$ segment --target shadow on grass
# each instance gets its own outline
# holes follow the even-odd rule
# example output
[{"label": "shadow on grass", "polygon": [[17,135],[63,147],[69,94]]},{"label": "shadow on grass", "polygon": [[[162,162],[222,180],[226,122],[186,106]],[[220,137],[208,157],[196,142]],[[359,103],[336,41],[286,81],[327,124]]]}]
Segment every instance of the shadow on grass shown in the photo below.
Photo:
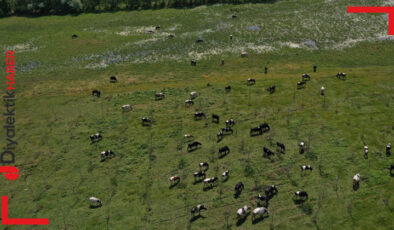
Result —
[{"label": "shadow on grass", "polygon": [[307,198],[303,199],[293,199],[294,204],[299,205],[304,203],[307,199]]},{"label": "shadow on grass", "polygon": [[260,222],[265,221],[263,220],[269,217],[268,215],[266,216],[261,216],[257,218],[252,219],[252,224],[254,225]]},{"label": "shadow on grass", "polygon": [[173,189],[174,187],[180,183],[180,181],[178,181],[174,183],[169,186],[169,189]]},{"label": "shadow on grass", "polygon": [[250,214],[251,213],[246,213],[244,217],[239,219],[238,219],[236,224],[237,226],[241,226],[246,220],[247,218]]},{"label": "shadow on grass", "polygon": [[359,183],[355,183],[354,185],[353,183],[353,190],[356,191],[359,189]]},{"label": "shadow on grass", "polygon": [[194,216],[188,221],[191,223],[192,223],[197,220],[201,218],[202,219],[203,219],[207,218],[201,215],[196,215],[198,216]]}]

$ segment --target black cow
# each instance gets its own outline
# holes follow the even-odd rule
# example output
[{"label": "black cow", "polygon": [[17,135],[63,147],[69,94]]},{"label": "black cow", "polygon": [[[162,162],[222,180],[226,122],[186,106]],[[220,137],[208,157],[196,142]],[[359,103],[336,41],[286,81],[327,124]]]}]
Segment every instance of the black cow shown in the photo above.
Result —
[{"label": "black cow", "polygon": [[110,83],[116,83],[117,82],[117,78],[114,76],[110,76],[109,81],[110,79]]},{"label": "black cow", "polygon": [[239,195],[242,191],[244,188],[244,184],[242,182],[238,182],[235,186],[235,194],[238,194]]},{"label": "black cow", "polygon": [[301,199],[305,200],[308,199],[308,193],[305,191],[296,191],[295,193],[295,197]]},{"label": "black cow", "polygon": [[198,216],[200,216],[200,211],[203,210],[207,210],[207,208],[203,205],[200,204],[198,205],[197,206],[192,208],[191,211],[191,216],[193,217],[196,215],[194,214],[198,212]]},{"label": "black cow", "polygon": [[254,127],[250,129],[250,136],[262,135],[263,132],[260,126],[256,127]]},{"label": "black cow", "polygon": [[193,142],[189,144],[188,145],[188,149],[187,147],[188,152],[190,152],[199,149],[202,144],[200,142],[194,141],[196,142]]},{"label": "black cow", "polygon": [[276,145],[277,145],[277,149],[282,152],[285,152],[285,145],[283,143],[277,142]]},{"label": "black cow", "polygon": [[161,100],[165,98],[165,94],[162,92],[157,92],[159,93],[155,93],[155,100]]},{"label": "black cow", "polygon": [[[258,206],[260,207],[262,206],[268,208],[268,206],[269,198],[265,196],[263,196],[260,194],[259,193],[256,197],[257,200],[258,198]],[[261,201],[265,203],[264,205],[261,205],[259,201]]]},{"label": "black cow", "polygon": [[230,92],[231,90],[231,86],[226,86],[225,89],[226,92]]},{"label": "black cow", "polygon": [[230,17],[234,18],[237,18],[237,15],[234,14]]},{"label": "black cow", "polygon": [[74,34],[72,35],[72,39],[78,38],[78,35]]},{"label": "black cow", "polygon": [[313,72],[316,72],[317,70],[317,66],[315,64],[313,67]]},{"label": "black cow", "polygon": [[215,114],[212,114],[212,122],[218,124],[219,122],[219,116]]},{"label": "black cow", "polygon": [[220,147],[218,152],[219,154],[219,158],[221,158],[225,156],[230,153],[230,148],[227,146],[223,146],[225,147]]},{"label": "black cow", "polygon": [[221,132],[225,135],[233,134],[233,131],[231,127],[225,127],[227,128],[223,128],[222,127]]},{"label": "black cow", "polygon": [[142,125],[145,126],[151,126],[151,122],[152,123],[151,119],[150,119],[147,117],[143,117],[142,120]]},{"label": "black cow", "polygon": [[268,123],[264,122],[266,123],[260,124],[260,127],[263,133],[266,132],[268,132],[270,129],[270,125],[269,127]]},{"label": "black cow", "polygon": [[248,78],[247,81],[247,85],[254,85],[256,82],[254,78]]},{"label": "black cow", "polygon": [[310,75],[305,73],[303,74],[302,75],[302,80],[303,82],[308,81],[311,79]]},{"label": "black cow", "polygon": [[273,94],[275,91],[276,87],[277,86],[273,85],[269,87],[268,86],[267,91],[269,91],[270,94]]},{"label": "black cow", "polygon": [[205,41],[203,39],[199,39],[195,41],[197,42],[195,43],[201,43]]},{"label": "black cow", "polygon": [[192,62],[190,62],[192,66],[196,66],[197,62],[198,61],[192,60],[190,61]]},{"label": "black cow", "polygon": [[231,127],[235,125],[235,121],[232,119],[228,119],[227,121],[226,119],[225,125],[226,123],[226,127]]},{"label": "black cow", "polygon": [[202,120],[200,119],[205,118],[206,120],[206,116],[205,113],[201,112],[195,112],[194,116],[194,120]]},{"label": "black cow", "polygon": [[269,149],[268,148],[264,146],[263,149],[263,153],[264,151],[263,156],[265,157],[269,157],[275,154],[274,153],[274,152]]},{"label": "black cow", "polygon": [[92,143],[100,141],[102,139],[102,135],[99,133],[97,133],[92,135],[91,134],[90,139]]},{"label": "black cow", "polygon": [[389,167],[390,171],[390,175],[394,175],[392,171],[394,170],[394,164],[391,164],[390,169]]},{"label": "black cow", "polygon": [[161,26],[156,26],[155,29],[157,30],[161,29]]},{"label": "black cow", "polygon": [[221,65],[224,65],[224,59],[221,59]]},{"label": "black cow", "polygon": [[168,38],[172,38],[176,37],[172,34],[168,35]]},{"label": "black cow", "polygon": [[92,96],[100,97],[101,95],[101,94],[100,90],[93,90],[92,92]]},{"label": "black cow", "polygon": [[346,80],[346,73],[340,72],[338,73],[337,73],[336,77],[339,79]]},{"label": "black cow", "polygon": [[302,82],[297,82],[297,89],[301,89],[305,88],[306,84],[306,82],[304,81],[300,81]]},{"label": "black cow", "polygon": [[268,67],[264,67],[264,73],[267,74],[268,72]]}]

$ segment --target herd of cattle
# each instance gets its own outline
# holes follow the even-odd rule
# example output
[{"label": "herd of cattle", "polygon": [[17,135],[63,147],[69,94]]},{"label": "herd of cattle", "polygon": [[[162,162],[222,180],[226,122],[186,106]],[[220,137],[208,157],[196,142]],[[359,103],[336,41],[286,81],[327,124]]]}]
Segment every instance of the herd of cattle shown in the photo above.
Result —
[{"label": "herd of cattle", "polygon": [[[275,185],[271,185],[264,190],[264,195],[259,194],[255,197],[257,201],[257,206],[252,212],[252,221],[256,221],[256,217],[264,218],[264,216],[269,215],[268,206],[270,200],[278,193],[278,189]],[[206,190],[213,188],[220,178],[216,177],[207,177],[207,172],[209,168],[208,162],[202,162],[198,164],[199,170],[193,173],[194,182],[203,182],[203,189]],[[233,134],[233,126],[237,123],[232,119],[225,120],[225,127],[220,129],[217,135],[217,143],[221,142],[225,136]],[[203,144],[194,140],[193,134],[185,134],[184,137],[187,143],[187,152],[197,151]],[[264,122],[257,126],[250,128],[250,136],[262,135],[270,131],[271,127],[268,123]],[[248,214],[251,207],[245,205],[236,211],[237,220],[243,220]],[[305,202],[308,198],[308,193],[305,191],[294,191],[294,200],[298,202]],[[202,204],[193,207],[190,212],[193,219],[197,213],[199,217],[202,210],[207,210],[206,206]],[[297,89],[301,89],[305,87],[307,82],[311,80],[310,74],[303,74],[301,82],[297,82]],[[190,93],[190,98],[184,101],[187,107],[194,105],[194,100],[199,96],[198,92],[194,91]],[[218,148],[218,157],[222,158],[230,153],[230,149],[228,145]],[[101,152],[101,160],[104,161],[115,156],[115,152],[111,150]],[[235,185],[235,197],[239,196],[244,188],[244,183],[241,181]],[[169,178],[171,188],[177,185],[181,179],[177,174]],[[90,197],[91,207],[98,207],[102,206],[101,200],[94,197]],[[358,172],[353,178],[353,188],[357,191],[361,178]],[[203,112],[194,112],[194,120],[198,120],[207,119],[207,115]],[[268,158],[276,153],[264,145],[263,150],[263,156]],[[90,136],[90,139],[92,143],[102,140],[102,136],[99,132]],[[284,143],[278,142],[276,144],[277,147],[276,152],[285,153],[286,148]],[[152,120],[147,117],[142,117],[142,126],[152,126]],[[226,170],[221,174],[223,183],[230,177],[230,170]],[[154,95],[154,100],[161,100],[165,99],[165,95],[162,91]],[[306,151],[306,143],[302,141],[299,144],[299,153],[302,154]],[[218,124],[220,123],[220,117],[216,114],[211,114],[212,122]],[[121,107],[122,112],[128,112],[133,110],[132,106],[128,104]],[[307,170],[312,171],[312,165],[303,165],[299,167],[303,173]],[[341,72],[336,75],[337,78],[345,80],[347,75]],[[386,155],[391,155],[391,143],[386,145]],[[275,92],[276,86],[272,85],[266,89],[271,94]],[[102,96],[100,90],[93,90],[92,95],[96,97]],[[246,82],[250,86],[256,83],[256,79],[250,78]],[[364,158],[368,159],[368,147],[364,145]],[[110,76],[110,82],[114,83],[118,81],[115,76]],[[226,86],[225,90],[228,94],[231,90],[231,86]],[[394,164],[388,168],[393,176]],[[325,88],[323,85],[321,88],[321,95],[324,96]],[[313,71],[316,72],[317,66],[313,66]],[[265,67],[265,73],[269,69]]]}]

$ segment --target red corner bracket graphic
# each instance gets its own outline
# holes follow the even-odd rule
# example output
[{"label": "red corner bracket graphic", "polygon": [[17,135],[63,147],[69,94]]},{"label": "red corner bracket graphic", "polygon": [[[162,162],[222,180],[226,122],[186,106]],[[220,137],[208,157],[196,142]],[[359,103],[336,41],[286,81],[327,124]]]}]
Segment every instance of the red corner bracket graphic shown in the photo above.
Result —
[{"label": "red corner bracket graphic", "polygon": [[389,16],[388,21],[389,27],[388,34],[390,35],[394,35],[394,6],[386,7],[353,7],[349,6],[347,9],[347,12],[350,13],[388,13]]}]

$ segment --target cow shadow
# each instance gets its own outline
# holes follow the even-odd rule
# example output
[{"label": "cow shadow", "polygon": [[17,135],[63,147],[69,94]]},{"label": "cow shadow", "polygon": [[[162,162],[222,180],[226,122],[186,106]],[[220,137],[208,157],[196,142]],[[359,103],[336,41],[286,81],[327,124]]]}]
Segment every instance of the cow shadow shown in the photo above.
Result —
[{"label": "cow shadow", "polygon": [[242,192],[235,192],[234,194],[234,198],[237,199],[239,198]]},{"label": "cow shadow", "polygon": [[180,181],[177,181],[177,182],[170,185],[169,188],[169,189],[173,189],[174,187],[180,183]]},{"label": "cow shadow", "polygon": [[393,177],[394,177],[394,174],[392,170],[390,172],[390,176]]},{"label": "cow shadow", "polygon": [[359,183],[355,183],[354,185],[353,183],[353,190],[356,191],[359,189]]},{"label": "cow shadow", "polygon": [[204,190],[205,192],[210,190],[214,188],[215,187],[217,186],[206,186],[203,188],[203,192]]},{"label": "cow shadow", "polygon": [[221,159],[227,156],[229,154],[222,154],[217,157],[220,159]]},{"label": "cow shadow", "polygon": [[294,204],[299,205],[304,203],[307,199],[307,198],[303,199],[293,199]]},{"label": "cow shadow", "polygon": [[244,217],[240,219],[237,220],[236,224],[238,227],[242,225],[246,220],[247,218],[250,214],[251,213],[246,213]]},{"label": "cow shadow", "polygon": [[257,218],[253,219],[252,220],[252,224],[254,225],[260,222],[265,221],[263,220],[269,217],[268,215],[266,216],[261,216]]},{"label": "cow shadow", "polygon": [[204,179],[203,177],[202,179],[194,180],[193,184],[195,185],[201,183]]},{"label": "cow shadow", "polygon": [[227,181],[228,181],[229,177],[228,175],[227,177],[225,177],[222,181],[223,183]]},{"label": "cow shadow", "polygon": [[90,205],[90,207],[89,205],[90,209],[95,209],[103,207],[100,205]]},{"label": "cow shadow", "polygon": [[194,216],[188,221],[191,223],[192,223],[197,220],[201,218],[201,219],[205,219],[207,217],[200,215],[202,214],[195,216]]}]

